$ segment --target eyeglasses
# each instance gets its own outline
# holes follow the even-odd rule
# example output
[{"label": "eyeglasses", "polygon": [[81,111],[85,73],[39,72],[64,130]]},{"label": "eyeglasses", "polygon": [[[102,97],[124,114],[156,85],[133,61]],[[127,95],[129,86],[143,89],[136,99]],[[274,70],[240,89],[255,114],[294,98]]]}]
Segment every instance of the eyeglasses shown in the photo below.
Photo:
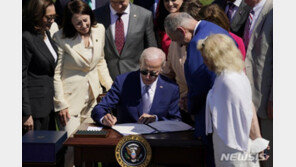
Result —
[{"label": "eyeglasses", "polygon": [[45,15],[45,16],[48,22],[49,21],[56,19],[57,15]]},{"label": "eyeglasses", "polygon": [[147,75],[149,74],[151,77],[157,77],[158,76],[158,72],[146,70],[141,70],[140,72],[141,74],[146,76]]}]

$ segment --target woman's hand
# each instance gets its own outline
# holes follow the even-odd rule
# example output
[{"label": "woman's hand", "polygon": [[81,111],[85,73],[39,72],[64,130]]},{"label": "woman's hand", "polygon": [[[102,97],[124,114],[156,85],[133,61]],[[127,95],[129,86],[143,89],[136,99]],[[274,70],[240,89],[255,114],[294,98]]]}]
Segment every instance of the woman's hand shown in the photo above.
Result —
[{"label": "woman's hand", "polygon": [[23,128],[26,130],[33,130],[34,128],[34,124],[33,119],[31,114],[29,117],[23,117]]},{"label": "woman's hand", "polygon": [[66,125],[70,118],[71,118],[67,107],[66,109],[64,109],[60,111],[59,112],[59,117],[60,121],[63,126],[67,126]]}]

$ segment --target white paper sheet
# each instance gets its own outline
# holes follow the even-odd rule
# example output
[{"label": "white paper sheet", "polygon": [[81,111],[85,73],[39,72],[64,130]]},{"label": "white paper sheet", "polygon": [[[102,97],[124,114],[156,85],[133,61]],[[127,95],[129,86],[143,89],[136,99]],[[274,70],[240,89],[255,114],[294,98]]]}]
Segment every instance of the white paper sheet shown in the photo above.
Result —
[{"label": "white paper sheet", "polygon": [[149,125],[156,129],[160,132],[166,132],[183,131],[193,129],[193,127],[181,121],[171,121],[167,120],[169,121],[159,121],[151,123]]},{"label": "white paper sheet", "polygon": [[124,124],[117,124],[113,126],[112,125],[112,129],[116,130],[117,131],[123,135],[125,136],[128,135],[132,135],[145,134],[149,134],[155,132],[155,130],[144,124],[134,123],[126,123]]},{"label": "white paper sheet", "polygon": [[258,138],[254,140],[251,142],[250,152],[253,153],[258,153],[262,151],[267,148],[267,147],[269,143],[269,141],[263,138]]}]

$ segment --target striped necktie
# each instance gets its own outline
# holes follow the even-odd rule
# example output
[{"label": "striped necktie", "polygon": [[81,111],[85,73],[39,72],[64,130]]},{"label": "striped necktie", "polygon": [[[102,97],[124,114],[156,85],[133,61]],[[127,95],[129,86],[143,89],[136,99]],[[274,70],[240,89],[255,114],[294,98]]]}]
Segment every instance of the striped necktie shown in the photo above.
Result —
[{"label": "striped necktie", "polygon": [[254,12],[252,9],[249,14],[249,15],[245,28],[244,32],[244,36],[243,38],[246,50],[247,50],[249,42],[251,35],[251,27],[253,22]]}]

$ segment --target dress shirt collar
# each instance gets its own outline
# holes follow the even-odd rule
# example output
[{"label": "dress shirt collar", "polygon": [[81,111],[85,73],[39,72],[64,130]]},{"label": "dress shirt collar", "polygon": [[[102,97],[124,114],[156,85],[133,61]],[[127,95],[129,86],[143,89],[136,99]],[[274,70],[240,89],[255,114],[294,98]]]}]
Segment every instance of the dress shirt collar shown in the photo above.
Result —
[{"label": "dress shirt collar", "polygon": [[[118,18],[117,13],[112,7],[111,4],[109,4],[110,10],[112,15],[116,15],[116,18],[117,16]],[[123,13],[124,14],[128,14],[129,16],[130,10],[130,5],[129,3],[127,7]]]},{"label": "dress shirt collar", "polygon": [[267,0],[261,0],[260,2],[253,7],[253,12],[254,10],[255,15],[259,15],[259,14],[261,11],[266,1]]},{"label": "dress shirt collar", "polygon": [[[155,81],[150,85],[149,84],[150,87],[150,91],[151,89],[154,93],[155,92],[157,83],[158,81],[158,76]],[[143,93],[145,85],[142,80],[141,73],[140,75],[141,89],[142,94]]]},{"label": "dress shirt collar", "polygon": [[201,21],[202,20],[198,21],[195,27],[192,37],[196,35],[196,31]]}]

